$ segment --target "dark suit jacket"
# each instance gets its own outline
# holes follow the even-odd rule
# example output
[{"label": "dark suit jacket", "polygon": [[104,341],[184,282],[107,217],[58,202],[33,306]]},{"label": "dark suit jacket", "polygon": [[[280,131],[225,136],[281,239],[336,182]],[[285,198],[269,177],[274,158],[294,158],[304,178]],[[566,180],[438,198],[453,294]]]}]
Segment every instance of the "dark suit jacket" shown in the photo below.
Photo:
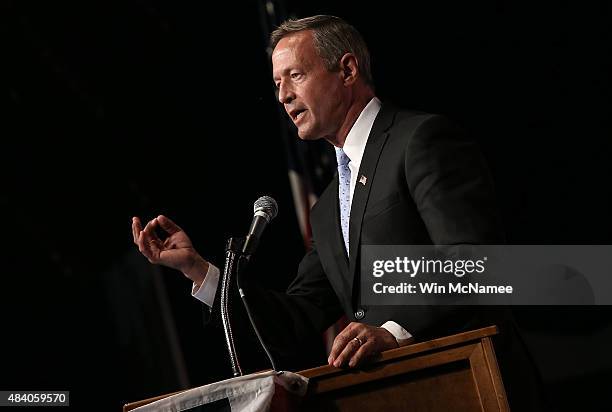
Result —
[{"label": "dark suit jacket", "polygon": [[[542,410],[540,385],[537,372],[515,328],[509,311],[504,308],[460,306],[364,306],[359,301],[360,267],[360,245],[419,245],[502,244],[504,239],[489,173],[476,143],[465,136],[459,128],[443,116],[400,110],[388,104],[383,104],[370,133],[358,173],[367,177],[366,185],[357,182],[352,202],[349,233],[350,260],[346,254],[340,228],[338,197],[338,175],[334,178],[310,213],[313,238],[312,248],[301,261],[296,278],[285,293],[264,290],[249,276],[242,277],[247,283],[243,287],[262,336],[281,368],[297,370],[325,363],[322,351],[312,351],[317,347],[322,348],[321,333],[344,313],[350,320],[378,326],[389,320],[395,321],[420,341],[486,325],[497,324],[501,330],[496,349],[506,388],[512,407],[518,410]],[[241,328],[250,329],[243,312],[235,317]]]},{"label": "dark suit jacket", "polygon": [[384,103],[373,125],[358,173],[367,177],[366,185],[357,183],[352,202],[349,235],[350,260],[346,255],[339,224],[338,179],[337,174],[310,213],[314,245],[300,263],[297,276],[285,294],[262,291],[255,283],[246,286],[256,319],[261,326],[263,335],[275,352],[284,354],[301,353],[305,343],[312,342],[313,337],[320,339],[321,333],[344,313],[351,320],[378,326],[391,319],[421,340],[474,326],[474,308],[436,306],[364,306],[359,303],[360,245],[437,244],[498,244],[504,240],[496,210],[492,186],[486,166],[476,144],[464,136],[459,128],[442,116],[410,111],[403,111]]}]

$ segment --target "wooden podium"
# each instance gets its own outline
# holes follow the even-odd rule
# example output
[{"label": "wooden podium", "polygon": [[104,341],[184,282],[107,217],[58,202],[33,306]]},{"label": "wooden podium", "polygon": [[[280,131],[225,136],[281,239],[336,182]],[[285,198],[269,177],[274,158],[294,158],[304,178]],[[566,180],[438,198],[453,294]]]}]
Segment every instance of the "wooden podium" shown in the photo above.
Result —
[{"label": "wooden podium", "polygon": [[496,325],[483,328],[383,352],[379,358],[369,365],[358,370],[342,370],[329,366],[320,367],[303,371],[299,373],[310,379],[307,394],[302,403],[305,410],[328,411],[356,411],[360,412],[377,411],[445,411],[510,411],[491,340],[492,336],[498,333]]},{"label": "wooden podium", "polygon": [[[330,366],[323,366],[298,372],[309,379],[307,395],[298,402],[298,410],[367,412],[372,411],[426,411],[430,412],[441,411],[510,411],[491,340],[498,332],[496,325],[484,328],[423,342],[384,352],[375,360],[360,369],[340,369]],[[125,412],[163,397],[131,403],[124,406]],[[288,410],[286,398],[281,402],[272,404],[272,410]]]}]

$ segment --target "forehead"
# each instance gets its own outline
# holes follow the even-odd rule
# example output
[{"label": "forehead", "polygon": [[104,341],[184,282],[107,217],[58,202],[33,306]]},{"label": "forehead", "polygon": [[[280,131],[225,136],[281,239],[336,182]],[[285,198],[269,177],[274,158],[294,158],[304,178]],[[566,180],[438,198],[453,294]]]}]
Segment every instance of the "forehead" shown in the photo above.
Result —
[{"label": "forehead", "polygon": [[312,31],[302,31],[287,36],[281,39],[276,46],[272,54],[273,74],[276,77],[282,75],[284,71],[290,70],[296,66],[309,68],[322,62],[314,46]]}]

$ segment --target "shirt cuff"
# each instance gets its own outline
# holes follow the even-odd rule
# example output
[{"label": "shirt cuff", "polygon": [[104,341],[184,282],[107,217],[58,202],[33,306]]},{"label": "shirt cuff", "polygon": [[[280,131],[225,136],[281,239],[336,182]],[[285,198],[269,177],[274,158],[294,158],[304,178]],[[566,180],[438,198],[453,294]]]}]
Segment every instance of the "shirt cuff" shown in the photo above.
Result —
[{"label": "shirt cuff", "polygon": [[403,328],[400,325],[393,321],[386,321],[381,327],[385,329],[391,333],[396,339],[399,347],[404,346],[410,343],[412,339],[412,335]]},{"label": "shirt cuff", "polygon": [[192,288],[192,296],[201,301],[212,309],[214,301],[219,281],[220,270],[215,266],[209,262],[208,270],[202,283],[199,288],[194,281]]}]

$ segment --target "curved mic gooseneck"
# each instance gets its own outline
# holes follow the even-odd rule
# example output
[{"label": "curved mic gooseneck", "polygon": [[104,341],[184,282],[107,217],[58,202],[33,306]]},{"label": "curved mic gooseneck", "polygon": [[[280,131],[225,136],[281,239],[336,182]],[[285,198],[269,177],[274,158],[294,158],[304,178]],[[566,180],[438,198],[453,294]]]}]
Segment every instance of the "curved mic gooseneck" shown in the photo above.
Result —
[{"label": "curved mic gooseneck", "polygon": [[230,294],[232,277],[236,276],[236,283],[250,323],[274,370],[278,370],[273,358],[264,342],[255,322],[249,307],[245,292],[240,285],[242,276],[251,256],[256,250],[261,236],[268,223],[277,216],[278,208],[276,201],[268,196],[262,196],[254,203],[254,216],[248,233],[245,238],[230,238],[226,245],[226,259],[221,288],[221,314],[226,341],[234,377],[243,375],[235,348],[230,319]]}]

